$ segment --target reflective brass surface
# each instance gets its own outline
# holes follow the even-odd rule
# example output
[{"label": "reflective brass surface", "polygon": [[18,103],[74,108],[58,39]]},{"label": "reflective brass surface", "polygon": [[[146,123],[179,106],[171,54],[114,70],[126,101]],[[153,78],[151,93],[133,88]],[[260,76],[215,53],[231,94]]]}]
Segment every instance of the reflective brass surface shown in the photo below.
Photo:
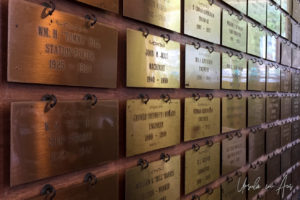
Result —
[{"label": "reflective brass surface", "polygon": [[221,15],[221,9],[219,6],[212,4],[211,6],[207,0],[185,0],[184,3],[185,8],[184,13],[184,33],[191,36],[218,44],[220,44]]},{"label": "reflective brass surface", "polygon": [[250,24],[248,24],[248,39],[247,52],[250,54],[255,55],[259,57],[264,58],[266,57],[266,34],[263,30],[259,30],[259,27],[254,27]]},{"label": "reflective brass surface", "polygon": [[266,0],[248,0],[248,16],[254,19],[260,23],[264,25],[266,25],[266,20],[267,4]]},{"label": "reflective brass surface", "polygon": [[180,43],[172,41],[166,42],[162,39],[164,38],[152,35],[148,35],[145,39],[142,32],[130,29],[127,29],[127,87],[141,87],[164,88],[180,88]]},{"label": "reflective brass surface", "polygon": [[279,62],[280,60],[280,41],[274,37],[273,37],[268,34],[267,35],[267,59],[272,61]]},{"label": "reflective brass surface", "polygon": [[214,143],[211,147],[207,146],[201,147],[197,152],[193,149],[189,150],[185,152],[185,194],[188,194],[198,189],[203,186],[212,182],[219,178],[220,174],[220,143]]},{"label": "reflective brass surface", "polygon": [[210,53],[207,49],[201,48],[197,49],[192,45],[187,44],[185,54],[185,88],[192,88],[215,89],[220,89],[220,70],[221,64],[220,57],[220,53],[216,52]]},{"label": "reflective brass surface", "polygon": [[229,184],[226,180],[223,184],[222,182],[222,200],[245,200],[246,198],[246,192],[238,192],[238,189],[240,189],[246,178],[245,174],[241,174],[243,175],[241,177],[235,176],[233,178],[233,182],[232,180]]},{"label": "reflective brass surface", "polygon": [[220,98],[213,98],[211,101],[207,98],[201,98],[197,101],[193,98],[185,98],[185,103],[184,126],[184,141],[188,141],[220,134]]},{"label": "reflective brass surface", "polygon": [[248,192],[248,199],[252,199],[256,194],[260,192],[260,189],[265,187],[265,164],[261,165],[262,166],[257,165],[255,169],[250,168],[248,172],[248,184],[252,185],[256,185],[257,181],[258,179],[259,181],[259,189],[249,189]]},{"label": "reflective brass surface", "polygon": [[54,176],[93,166],[106,161],[117,159],[119,154],[118,149],[118,101],[112,100],[99,100],[95,106],[91,106],[91,102],[85,101],[60,101],[51,109],[45,113],[47,102],[13,102],[11,105],[11,159],[10,182],[11,186],[29,182],[52,176]]},{"label": "reflective brass surface", "polygon": [[167,163],[161,160],[150,163],[148,168],[143,169],[139,166],[126,170],[125,181],[125,200],[139,200],[143,199],[152,200],[157,200],[161,199],[168,200],[180,200],[180,156],[173,156]]},{"label": "reflective brass surface", "polygon": [[267,168],[266,181],[268,184],[275,180],[276,178],[280,176],[280,156],[276,156],[269,159],[268,160],[266,166]]},{"label": "reflective brass surface", "polygon": [[286,11],[291,14],[292,12],[292,0],[281,0],[281,8],[282,8]]},{"label": "reflective brass surface", "polygon": [[267,97],[266,116],[266,122],[273,122],[279,119],[280,119],[280,106],[281,108],[280,102],[280,98],[276,97]]},{"label": "reflective brass surface", "polygon": [[266,119],[266,102],[265,98],[260,98],[256,97],[256,98],[249,97],[248,100],[248,127],[255,126],[257,126],[263,123],[265,123]]},{"label": "reflective brass surface", "polygon": [[119,1],[117,0],[77,0],[77,1],[85,3],[91,5],[95,7],[101,8],[112,12],[117,13],[119,12]]},{"label": "reflective brass surface", "polygon": [[292,64],[292,48],[291,46],[283,45],[282,44],[281,53],[281,64],[289,66],[293,65]]},{"label": "reflective brass surface", "polygon": [[229,13],[228,12],[224,10],[223,12],[222,39],[222,45],[241,51],[246,52],[247,29],[247,24],[244,20],[240,20],[234,15],[229,15]]},{"label": "reflective brass surface", "polygon": [[44,7],[39,5],[30,3],[25,1],[11,0],[9,4],[8,53],[8,65],[7,78],[9,82],[15,82],[62,85],[112,88],[116,88],[117,70],[117,50],[118,34],[117,30],[105,25],[98,23],[91,27],[88,26],[88,21],[82,17],[72,15],[55,10],[53,14],[45,18],[41,17]]},{"label": "reflective brass surface", "polygon": [[270,4],[272,3],[268,3],[267,6],[267,28],[268,28],[277,33],[280,34],[280,10],[275,7],[277,6]]},{"label": "reflective brass surface", "polygon": [[279,127],[272,127],[274,128],[267,129],[266,134],[266,153],[268,153],[272,152],[276,149],[280,147],[281,143],[281,136],[280,131],[281,133],[281,128]]},{"label": "reflective brass surface", "polygon": [[291,142],[291,124],[289,123],[287,124],[285,124],[281,126],[281,146],[287,145],[287,144]]},{"label": "reflective brass surface", "polygon": [[281,100],[281,119],[285,119],[291,117],[291,114],[292,110],[291,112],[292,106],[292,99],[289,97],[282,97],[280,98]]},{"label": "reflective brass surface", "polygon": [[[296,43],[294,44],[300,45],[300,37],[296,37],[299,35],[300,31],[300,27],[296,24],[292,23],[292,42]],[[299,8],[300,10],[300,7]]]},{"label": "reflective brass surface", "polygon": [[281,92],[291,92],[291,79],[292,79],[291,77],[292,73],[286,70],[285,72],[285,70],[281,70]]},{"label": "reflective brass surface", "polygon": [[166,147],[178,144],[180,143],[180,99],[171,99],[171,101],[167,103],[160,99],[150,99],[146,104],[141,101],[141,99],[135,99],[131,100],[127,100],[126,121],[126,156],[131,156]]},{"label": "reflective brass surface", "polygon": [[180,32],[181,22],[181,0],[171,0],[173,1],[167,0],[123,0],[123,15],[137,20],[145,22],[171,30],[176,32]]},{"label": "reflective brass surface", "polygon": [[239,99],[236,97],[232,98],[234,99],[223,98],[222,101],[222,133],[232,131],[239,129],[245,128],[246,126],[246,98]]},{"label": "reflective brass surface", "polygon": [[275,92],[276,91],[280,91],[280,70],[278,67],[277,69],[274,67],[267,66],[267,76],[266,91],[271,91]]},{"label": "reflective brass surface", "polygon": [[288,39],[289,40],[293,39],[292,38],[292,25],[289,18],[284,16],[285,15],[281,14],[281,36],[282,36]]},{"label": "reflective brass surface", "polygon": [[300,93],[300,74],[294,73],[291,74],[292,79],[291,84],[292,84],[291,87],[291,91],[294,93]]},{"label": "reflective brass surface", "polygon": [[258,62],[254,63],[252,61],[248,61],[248,90],[265,91],[266,85],[266,68],[265,64],[260,65]]},{"label": "reflective brass surface", "polygon": [[294,117],[298,115],[300,115],[300,98],[298,97],[293,97],[292,100],[292,116]]},{"label": "reflective brass surface", "polygon": [[293,141],[299,138],[300,138],[300,121],[295,121],[297,122],[293,122],[292,125],[292,136],[291,136]]},{"label": "reflective brass surface", "polygon": [[246,90],[247,74],[247,60],[245,59],[239,59],[238,57],[234,56],[230,57],[227,54],[223,53],[222,56],[222,89],[242,90]]},{"label": "reflective brass surface", "polygon": [[265,153],[265,131],[263,130],[259,131],[258,130],[255,134],[251,133],[250,132],[248,142],[249,146],[249,148],[248,152],[249,162],[253,162],[254,161]]},{"label": "reflective brass surface", "polygon": [[296,49],[292,49],[292,67],[300,69],[300,50]]},{"label": "reflective brass surface", "polygon": [[220,200],[221,198],[221,190],[219,186],[218,188],[214,188],[213,193],[211,194],[207,194],[206,192],[203,196],[202,194],[200,198],[202,200],[202,199],[205,200]]},{"label": "reflective brass surface", "polygon": [[296,19],[299,23],[300,19],[300,3],[299,5],[297,0],[293,0],[293,11],[292,15],[294,19]]},{"label": "reflective brass surface", "polygon": [[245,14],[246,14],[247,6],[247,0],[221,0],[223,1],[231,6],[244,13]]}]

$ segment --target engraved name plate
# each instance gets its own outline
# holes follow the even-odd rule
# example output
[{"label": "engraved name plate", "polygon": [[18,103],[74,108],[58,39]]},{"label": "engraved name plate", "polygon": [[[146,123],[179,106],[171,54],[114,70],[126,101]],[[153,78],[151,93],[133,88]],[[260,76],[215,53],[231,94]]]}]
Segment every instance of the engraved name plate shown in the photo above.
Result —
[{"label": "engraved name plate", "polygon": [[266,91],[271,91],[275,92],[276,91],[280,91],[280,69],[275,67],[267,66],[267,76]]},{"label": "engraved name plate", "polygon": [[298,49],[292,49],[292,67],[299,69],[300,69],[300,50]]},{"label": "engraved name plate", "polygon": [[292,136],[292,141],[297,140],[299,137],[300,139],[300,121],[296,121],[292,123],[292,134],[291,138]]},{"label": "engraved name plate", "polygon": [[45,110],[48,106],[48,102],[13,102],[11,105],[11,161],[10,182],[11,186],[29,182],[74,171],[93,166],[100,163],[117,159],[119,154],[118,149],[118,128],[119,124],[118,119],[118,101],[112,100],[98,100],[97,104],[93,106],[87,101],[59,101],[53,108],[46,112]]},{"label": "engraved name plate", "polygon": [[300,3],[299,5],[298,0],[293,0],[293,11],[292,15],[294,19],[299,22],[300,20]]},{"label": "engraved name plate", "polygon": [[293,97],[292,100],[292,116],[294,117],[300,115],[300,97]]},{"label": "engraved name plate", "polygon": [[239,177],[237,176],[231,177],[234,179],[231,181],[227,181],[223,183],[222,184],[222,200],[245,200],[246,198],[246,192],[238,192],[238,191],[244,182],[246,178],[245,174],[241,174],[243,175]]},{"label": "engraved name plate", "polygon": [[222,0],[226,3],[238,10],[246,14],[247,6],[247,0]]},{"label": "engraved name plate", "polygon": [[281,14],[281,36],[284,36],[282,37],[289,39],[287,40],[291,40],[292,38],[292,25],[289,18],[284,16],[285,15]]},{"label": "engraved name plate", "polygon": [[266,121],[269,122],[273,122],[279,119],[280,119],[280,98],[276,97],[267,97],[266,117]]},{"label": "engraved name plate", "polygon": [[257,186],[261,187],[259,189],[258,187],[253,189],[252,188],[248,190],[248,198],[249,200],[253,198],[255,195],[259,193],[260,189],[265,187],[265,164],[261,164],[263,165],[256,165],[254,169],[252,168],[249,169],[248,174],[248,184],[256,186]]},{"label": "engraved name plate", "polygon": [[276,6],[270,3],[268,3],[267,6],[267,28],[271,29],[273,31],[278,34],[280,34],[280,10],[276,8]]},{"label": "engraved name plate", "polygon": [[267,4],[266,0],[248,0],[248,13],[249,17],[250,17],[254,19],[263,25],[266,25],[266,20]]},{"label": "engraved name plate", "polygon": [[79,17],[55,10],[51,16],[42,18],[44,7],[24,1],[13,0],[9,1],[8,56],[8,65],[7,78],[9,82],[15,82],[59,85],[116,88],[117,72],[117,57],[118,35],[117,30],[108,26],[96,22],[91,28],[88,24],[88,21],[83,17]]},{"label": "engraved name plate", "polygon": [[248,39],[247,52],[250,54],[255,55],[259,57],[264,58],[266,57],[266,33],[262,30],[259,29],[259,27],[254,27],[250,24],[248,24]]},{"label": "engraved name plate", "polygon": [[254,63],[252,61],[248,61],[248,90],[265,91],[266,85],[266,68],[265,64],[259,64],[258,62]]},{"label": "engraved name plate", "polygon": [[281,69],[281,92],[291,92],[291,73],[289,69],[288,70],[286,69]]},{"label": "engraved name plate", "polygon": [[172,41],[165,42],[163,38],[153,35],[149,35],[145,38],[142,32],[130,29],[127,29],[127,87],[141,87],[164,88],[180,88],[180,43]]},{"label": "engraved name plate", "polygon": [[279,62],[280,60],[280,44],[279,40],[274,37],[273,37],[268,34],[267,35],[267,59],[272,61]]},{"label": "engraved name plate", "polygon": [[281,119],[286,119],[290,117],[291,117],[291,114],[292,110],[291,112],[292,106],[292,99],[289,97],[281,97]]},{"label": "engraved name plate", "polygon": [[275,127],[267,129],[266,134],[266,153],[268,153],[272,152],[276,149],[280,147],[281,143],[281,136],[280,131],[281,133],[281,128],[279,127]]},{"label": "engraved name plate", "polygon": [[291,124],[289,123],[287,124],[285,124],[281,126],[281,146],[287,145],[287,144],[291,142]]},{"label": "engraved name plate", "polygon": [[294,72],[292,72],[292,78],[291,85],[292,83],[291,89],[293,93],[300,93],[300,73]]},{"label": "engraved name plate", "polygon": [[292,47],[284,44],[282,44],[281,53],[281,64],[289,66],[293,65],[292,64]]},{"label": "engraved name plate", "polygon": [[274,157],[273,156],[270,160],[269,158],[266,165],[267,167],[267,172],[266,179],[268,184],[275,180],[276,178],[280,176],[280,157],[279,155]]},{"label": "engraved name plate", "polygon": [[119,1],[117,0],[77,0],[77,1],[85,3],[93,6],[96,7],[107,10],[112,12],[117,13],[119,12]]}]

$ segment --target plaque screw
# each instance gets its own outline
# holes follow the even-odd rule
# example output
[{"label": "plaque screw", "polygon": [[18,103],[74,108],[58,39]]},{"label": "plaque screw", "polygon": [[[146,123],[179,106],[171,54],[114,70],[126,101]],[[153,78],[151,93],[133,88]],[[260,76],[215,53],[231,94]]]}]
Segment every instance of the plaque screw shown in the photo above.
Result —
[{"label": "plaque screw", "polygon": [[170,160],[170,155],[169,154],[161,153],[160,158],[161,159],[165,162],[169,162]]},{"label": "plaque screw", "polygon": [[40,193],[41,195],[45,196],[45,199],[53,200],[56,195],[56,191],[54,187],[52,185],[48,184],[46,185],[45,185],[42,189]]},{"label": "plaque screw", "polygon": [[52,15],[56,8],[56,6],[54,2],[52,1],[48,2],[50,3],[44,2],[42,4],[45,8],[43,9],[41,17],[44,19],[45,18]]}]

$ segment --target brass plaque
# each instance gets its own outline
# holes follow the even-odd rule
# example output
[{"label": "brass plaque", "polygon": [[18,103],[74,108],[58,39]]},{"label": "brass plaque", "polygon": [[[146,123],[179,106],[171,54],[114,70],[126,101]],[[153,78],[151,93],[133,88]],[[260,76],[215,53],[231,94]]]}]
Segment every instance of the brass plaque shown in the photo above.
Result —
[{"label": "brass plaque", "polygon": [[274,128],[267,129],[266,134],[266,153],[268,153],[273,152],[273,151],[281,146],[281,128],[279,127],[272,127]]},{"label": "brass plaque", "polygon": [[222,140],[222,175],[225,175],[241,167],[246,164],[246,135],[243,134],[240,138],[236,136],[231,139],[228,139]]},{"label": "brass plaque", "polygon": [[292,80],[291,82],[292,86],[291,87],[291,91],[294,93],[300,93],[300,74],[296,73],[292,73],[291,76],[292,76]]},{"label": "brass plaque", "polygon": [[252,61],[248,61],[248,90],[265,91],[266,85],[266,68],[265,64],[259,64],[258,62],[254,63]]},{"label": "brass plaque", "polygon": [[230,57],[230,56],[224,53],[222,55],[222,89],[242,90],[246,90],[247,74],[247,60],[245,59],[239,59],[238,57],[234,56]]},{"label": "brass plaque", "polygon": [[265,186],[265,166],[263,163],[261,166],[257,165],[255,169],[250,168],[248,172],[248,184],[252,186],[256,186],[253,190],[252,188],[248,190],[248,198],[249,200],[251,199],[260,192],[260,190],[264,188]]},{"label": "brass plaque", "polygon": [[119,0],[77,0],[77,1],[85,3],[93,6],[96,7],[110,11],[115,13],[119,13]]},{"label": "brass plaque", "polygon": [[278,187],[272,187],[274,188],[269,188],[266,193],[265,196],[265,200],[281,200],[280,196],[280,192],[279,194],[277,190],[276,192],[277,188]]},{"label": "brass plaque", "polygon": [[216,143],[211,146],[207,146],[201,147],[197,152],[193,149],[189,150],[185,152],[185,194],[188,194],[214,181],[219,178],[220,174],[220,143]]},{"label": "brass plaque", "polygon": [[222,0],[226,3],[238,10],[245,14],[246,14],[247,6],[247,0]]},{"label": "brass plaque", "polygon": [[[300,184],[300,178],[299,180],[300,174],[300,170],[296,170],[292,172],[292,183],[295,187],[296,186]],[[297,200],[297,195],[296,198],[292,199],[294,200]]]},{"label": "brass plaque", "polygon": [[[292,42],[296,43],[294,44],[300,45],[300,37],[298,37],[298,36],[300,32],[300,27],[296,24],[292,23]],[[299,5],[300,5],[300,4],[296,4]],[[299,8],[300,10],[300,7]]]},{"label": "brass plaque", "polygon": [[248,154],[249,162],[253,162],[254,161],[265,153],[265,132],[264,130],[260,130],[253,134],[254,133],[250,133],[249,135],[248,142],[249,145],[247,146],[249,147]]},{"label": "brass plaque", "polygon": [[280,172],[280,157],[279,155],[274,157],[273,157],[269,159],[268,160],[266,165],[267,167],[266,182],[269,184],[274,181],[277,177],[279,177],[281,173]]},{"label": "brass plaque", "polygon": [[150,99],[146,104],[139,99],[134,99],[132,100],[127,100],[126,121],[126,156],[131,156],[162,148],[178,144],[180,143],[180,99],[173,99],[167,103],[160,99]]},{"label": "brass plaque", "polygon": [[219,89],[220,89],[220,70],[221,64],[220,57],[220,53],[214,51],[210,53],[207,49],[201,48],[197,49],[192,45],[187,44],[185,54],[185,88]]},{"label": "brass plaque", "polygon": [[280,41],[274,37],[273,37],[268,34],[267,35],[267,59],[272,61],[279,62],[280,60]]},{"label": "brass plaque", "polygon": [[221,198],[221,191],[220,187],[215,188],[213,189],[213,193],[212,194],[208,194],[206,193],[202,195],[201,195],[200,199],[203,200],[220,200]]},{"label": "brass plaque", "polygon": [[267,5],[267,1],[265,0],[248,0],[248,16],[254,19],[263,25],[266,25],[266,19]]},{"label": "brass plaque", "polygon": [[288,170],[291,166],[291,149],[289,149],[285,151],[281,154],[281,173],[283,173]]},{"label": "brass plaque", "polygon": [[267,76],[266,91],[274,91],[272,92],[280,91],[281,87],[280,89],[280,70],[279,68],[267,66]]},{"label": "brass plaque", "polygon": [[265,123],[266,119],[266,114],[265,116],[266,110],[266,102],[265,98],[260,98],[256,97],[256,98],[249,97],[248,100],[248,127],[255,126],[257,126],[263,123]]},{"label": "brass plaque", "polygon": [[60,101],[51,109],[45,113],[47,102],[13,102],[11,105],[11,159],[10,184],[13,186],[37,180],[48,177],[62,174],[89,167],[108,161],[117,159],[119,154],[118,149],[119,144],[118,139],[119,134],[118,129],[119,124],[118,119],[118,101],[112,100],[98,100],[97,104],[92,107],[91,102],[83,101]]},{"label": "brass plaque", "polygon": [[300,121],[296,121],[292,123],[292,134],[291,138],[292,136],[292,141],[296,140],[296,139],[300,138]]},{"label": "brass plaque", "polygon": [[[119,200],[119,187],[118,189],[119,182],[118,175],[116,174],[114,175],[106,176],[106,177],[98,179],[96,184],[92,186],[88,183],[84,183],[74,186],[72,186],[66,189],[56,190],[56,195],[54,199],[57,200],[81,200],[85,199],[90,200]],[[39,196],[37,197],[29,199],[31,200],[43,200],[48,199],[44,197],[46,196]]]},{"label": "brass plaque", "polygon": [[207,0],[185,0],[184,21],[184,32],[185,34],[217,44],[220,44],[221,15],[221,9],[219,6],[212,4],[211,6]]},{"label": "brass plaque", "polygon": [[300,97],[293,97],[292,100],[292,116],[294,117],[300,115]]},{"label": "brass plaque", "polygon": [[278,34],[280,34],[280,14],[281,16],[280,10],[275,7],[277,6],[270,4],[272,3],[268,3],[267,6],[267,28],[271,29],[273,31]]},{"label": "brass plaque", "polygon": [[248,24],[248,39],[247,52],[250,54],[255,55],[262,58],[266,58],[266,33],[262,30],[259,29],[259,27],[254,27],[250,24]]},{"label": "brass plaque", "polygon": [[284,16],[284,14],[281,14],[281,36],[284,36],[282,37],[289,39],[287,40],[291,40],[292,38],[292,25],[289,18]]},{"label": "brass plaque", "polygon": [[292,12],[292,0],[281,0],[281,8],[288,12],[290,15]]},{"label": "brass plaque", "polygon": [[150,163],[146,169],[143,169],[139,166],[126,170],[125,179],[125,200],[140,200],[144,199],[151,200],[180,200],[180,155],[171,157],[169,161],[167,162],[161,160]]},{"label": "brass plaque", "polygon": [[244,128],[246,127],[246,98],[239,99],[236,97],[232,98],[234,99],[223,98],[222,101],[222,133],[228,132]]},{"label": "brass plaque", "polygon": [[293,0],[293,11],[292,15],[294,19],[299,22],[300,20],[300,3],[299,5],[298,0]]},{"label": "brass plaque", "polygon": [[239,20],[237,16],[233,15],[229,15],[228,11],[223,11],[223,15],[222,36],[222,45],[241,51],[246,52],[247,32],[247,24],[244,20]]},{"label": "brass plaque", "polygon": [[292,104],[291,106],[292,99],[289,97],[282,97],[280,98],[281,100],[281,119],[286,119],[290,117],[291,117],[291,112]]},{"label": "brass plaque", "polygon": [[228,183],[227,181],[223,183],[222,182],[221,188],[222,186],[222,200],[245,200],[246,198],[246,191],[242,192],[240,191],[242,186],[246,178],[245,174],[241,174],[243,175],[239,177],[238,176],[234,176],[232,181]]},{"label": "brass plaque", "polygon": [[123,0],[123,15],[137,20],[145,22],[164,28],[177,32],[180,32],[181,22],[181,0],[171,0],[173,1],[167,0]]},{"label": "brass plaque", "polygon": [[291,142],[291,124],[289,123],[287,124],[285,124],[281,126],[281,146],[287,145],[287,144]]},{"label": "brass plaque", "polygon": [[193,98],[185,98],[184,131],[184,141],[188,141],[197,139],[211,136],[220,134],[220,98],[215,98],[211,99],[205,98],[201,98],[197,101]]},{"label": "brass plaque", "polygon": [[117,30],[108,26],[98,23],[89,27],[86,19],[55,10],[53,14],[43,19],[41,16],[45,7],[24,1],[12,0],[9,3],[8,53],[8,69],[7,76],[9,82],[15,82],[45,84],[76,86],[101,87],[106,88],[116,88],[117,72],[117,66],[118,34]]},{"label": "brass plaque", "polygon": [[291,46],[283,45],[282,43],[281,54],[281,64],[289,66],[293,65],[292,64],[292,48]]},{"label": "brass plaque", "polygon": [[300,144],[298,144],[292,148],[292,165],[297,164],[295,163],[299,162],[300,158],[300,153],[299,155],[300,148]]},{"label": "brass plaque", "polygon": [[276,97],[267,97],[266,117],[266,122],[273,122],[280,119],[280,98]]},{"label": "brass plaque", "polygon": [[163,38],[153,35],[149,35],[145,38],[142,32],[130,29],[127,29],[127,87],[141,87],[164,88],[180,88],[180,43],[172,41],[165,42]]},{"label": "brass plaque", "polygon": [[298,49],[292,49],[292,67],[297,68],[295,69],[300,69],[300,50]]},{"label": "brass plaque", "polygon": [[290,72],[287,70],[281,70],[281,92],[291,92],[291,72]]}]

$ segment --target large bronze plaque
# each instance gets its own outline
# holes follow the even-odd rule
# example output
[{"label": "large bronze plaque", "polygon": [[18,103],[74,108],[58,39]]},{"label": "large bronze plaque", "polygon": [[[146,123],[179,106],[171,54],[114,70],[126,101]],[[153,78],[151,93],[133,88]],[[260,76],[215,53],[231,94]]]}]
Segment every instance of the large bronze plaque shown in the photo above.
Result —
[{"label": "large bronze plaque", "polygon": [[[244,20],[239,20],[235,15],[231,15],[226,11],[224,11],[222,21],[223,19],[222,32],[222,45],[241,51],[246,52],[247,32],[247,24]],[[236,0],[232,0],[235,1],[236,3]]]},{"label": "large bronze plaque", "polygon": [[180,32],[181,22],[181,0],[171,0],[173,1],[167,0],[123,0],[123,15],[137,20],[145,22],[171,30],[176,32]]},{"label": "large bronze plaque", "polygon": [[201,98],[197,101],[193,98],[186,98],[185,101],[184,135],[184,141],[188,141],[220,134],[220,98],[215,98],[211,99],[205,98]]},{"label": "large bronze plaque", "polygon": [[300,74],[296,73],[292,73],[292,78],[291,85],[292,83],[291,90],[294,94],[295,93],[300,93]]},{"label": "large bronze plaque", "polygon": [[254,63],[252,61],[248,61],[248,90],[265,91],[266,85],[266,68],[265,64],[259,64],[258,62]]},{"label": "large bronze plaque", "polygon": [[8,53],[8,69],[7,76],[9,82],[16,82],[60,85],[77,86],[102,87],[107,88],[116,88],[117,70],[117,57],[118,35],[117,30],[108,26],[98,23],[90,27],[84,17],[80,17],[61,12],[56,10],[52,15],[45,18],[41,17],[44,7],[24,1],[12,0],[9,4]]},{"label": "large bronze plaque", "polygon": [[291,72],[287,70],[281,70],[281,92],[291,92]]},{"label": "large bronze plaque", "polygon": [[266,114],[265,116],[266,110],[266,102],[265,98],[260,98],[256,97],[256,98],[249,97],[248,100],[248,127],[255,126],[257,126],[263,123],[265,123],[266,119]]},{"label": "large bronze plaque", "polygon": [[300,69],[300,50],[298,49],[292,49],[292,67],[299,69]]},{"label": "large bronze plaque", "polygon": [[275,92],[276,91],[280,91],[281,87],[280,89],[280,69],[278,68],[267,66],[267,76],[266,91],[271,91]]},{"label": "large bronze plaque", "polygon": [[293,97],[292,100],[292,116],[294,117],[300,115],[300,97]]},{"label": "large bronze plaque", "polygon": [[240,191],[243,184],[246,179],[246,178],[245,174],[241,174],[243,175],[239,177],[238,176],[234,176],[232,181],[230,182],[225,181],[227,182],[222,183],[221,188],[222,186],[222,200],[245,200],[246,198],[246,191],[242,192],[243,191]]},{"label": "large bronze plaque", "polygon": [[291,142],[291,124],[289,123],[287,124],[285,124],[281,126],[281,146],[287,145],[287,144]]},{"label": "large bronze plaque", "polygon": [[173,99],[167,103],[160,99],[150,99],[146,104],[139,99],[135,99],[133,100],[127,100],[126,123],[126,156],[131,156],[166,147],[178,144],[180,143],[180,99]]},{"label": "large bronze plaque", "polygon": [[252,186],[257,186],[257,187],[253,189],[249,189],[248,192],[248,198],[249,200],[253,198],[254,196],[260,192],[260,190],[264,188],[265,186],[265,166],[263,163],[260,167],[258,164],[255,168],[255,169],[250,168],[248,172],[248,184],[250,184]]},{"label": "large bronze plaque", "polygon": [[150,163],[146,169],[143,169],[139,166],[126,170],[125,181],[125,200],[139,200],[143,199],[152,200],[180,200],[180,156],[174,156],[167,162],[161,160]]},{"label": "large bronze plaque", "polygon": [[246,90],[247,74],[247,60],[245,59],[239,59],[238,57],[234,56],[230,57],[230,56],[224,53],[222,55],[222,89],[242,90]]},{"label": "large bronze plaque", "polygon": [[220,57],[220,53],[216,52],[210,52],[206,49],[202,48],[197,49],[192,45],[187,44],[185,54],[185,88],[192,88],[215,89],[220,89],[220,70],[221,64]]},{"label": "large bronze plaque", "polygon": [[191,36],[218,44],[220,44],[221,15],[221,9],[219,6],[212,4],[211,6],[207,0],[185,0],[184,21],[184,33]]},{"label": "large bronze plaque", "polygon": [[96,7],[107,10],[112,12],[117,13],[119,12],[119,0],[77,0],[77,1],[85,3],[93,6]]},{"label": "large bronze plaque", "polygon": [[266,122],[273,122],[280,119],[280,106],[281,108],[280,102],[280,98],[278,97],[267,97],[266,117]]},{"label": "large bronze plaque", "polygon": [[48,106],[48,102],[15,102],[11,104],[11,159],[10,182],[11,186],[25,183],[52,176],[58,175],[92,166],[107,161],[117,159],[119,154],[118,149],[118,101],[112,100],[98,100],[97,105],[91,106],[91,102],[83,101],[59,101],[56,106],[45,113],[46,106]]},{"label": "large bronze plaque", "polygon": [[236,97],[232,98],[234,99],[223,98],[222,101],[222,133],[236,130],[241,129],[246,127],[246,98],[243,98],[239,99]]},{"label": "large bronze plaque", "polygon": [[245,14],[246,14],[247,6],[247,0],[222,0],[226,3],[238,10]]},{"label": "large bronze plaque", "polygon": [[293,47],[289,46],[282,44],[281,53],[281,64],[289,66],[293,65],[292,64],[292,48]]},{"label": "large bronze plaque", "polygon": [[267,4],[266,0],[248,0],[248,13],[249,17],[253,18],[254,19],[260,23],[264,25],[266,25],[266,20]]},{"label": "large bronze plaque", "polygon": [[164,88],[180,88],[180,43],[172,41],[165,42],[163,38],[153,35],[149,35],[145,38],[142,32],[130,29],[127,29],[127,87],[141,87]]},{"label": "large bronze plaque", "polygon": [[280,10],[275,7],[277,6],[270,4],[272,3],[268,3],[267,6],[267,27],[278,34],[280,34],[280,14],[281,16]]},{"label": "large bronze plaque", "polygon": [[273,37],[268,34],[267,35],[267,59],[272,61],[279,62],[280,60],[280,41],[274,37]]},{"label": "large bronze plaque", "polygon": [[[106,176],[106,177],[99,179],[97,179],[97,183],[96,184],[92,186],[88,183],[84,183],[74,186],[72,186],[66,189],[56,190],[56,195],[54,199],[57,200],[85,200],[83,199],[90,200],[119,200],[119,187],[118,189],[119,182],[118,175],[116,174],[114,175]],[[29,199],[31,200],[43,200],[48,199],[44,197],[46,196],[39,196],[37,197]]]},{"label": "large bronze plaque", "polygon": [[200,199],[203,200],[220,200],[221,198],[221,191],[220,187],[217,187],[216,189],[215,187],[212,194],[208,194],[206,193],[202,195],[201,195]]},{"label": "large bronze plaque", "polygon": [[292,38],[292,25],[289,18],[286,16],[285,18],[284,14],[281,14],[281,36],[284,36],[282,37],[289,39],[287,40],[291,40]]},{"label": "large bronze plaque", "polygon": [[286,119],[290,117],[291,117],[292,99],[289,97],[283,97],[279,98],[281,99],[281,119]]},{"label": "large bronze plaque", "polygon": [[274,128],[267,129],[266,134],[266,153],[268,153],[273,152],[273,151],[281,146],[281,128],[279,127],[272,127]]},{"label": "large bronze plaque", "polygon": [[212,182],[219,178],[220,174],[220,143],[216,143],[211,146],[207,146],[201,147],[197,152],[193,149],[189,150],[185,152],[185,194],[188,194],[198,189],[199,188]]},{"label": "large bronze plaque", "polygon": [[259,27],[254,27],[250,24],[248,24],[248,39],[247,52],[250,54],[255,55],[259,57],[264,58],[266,57],[266,33],[262,30],[259,29]]}]

